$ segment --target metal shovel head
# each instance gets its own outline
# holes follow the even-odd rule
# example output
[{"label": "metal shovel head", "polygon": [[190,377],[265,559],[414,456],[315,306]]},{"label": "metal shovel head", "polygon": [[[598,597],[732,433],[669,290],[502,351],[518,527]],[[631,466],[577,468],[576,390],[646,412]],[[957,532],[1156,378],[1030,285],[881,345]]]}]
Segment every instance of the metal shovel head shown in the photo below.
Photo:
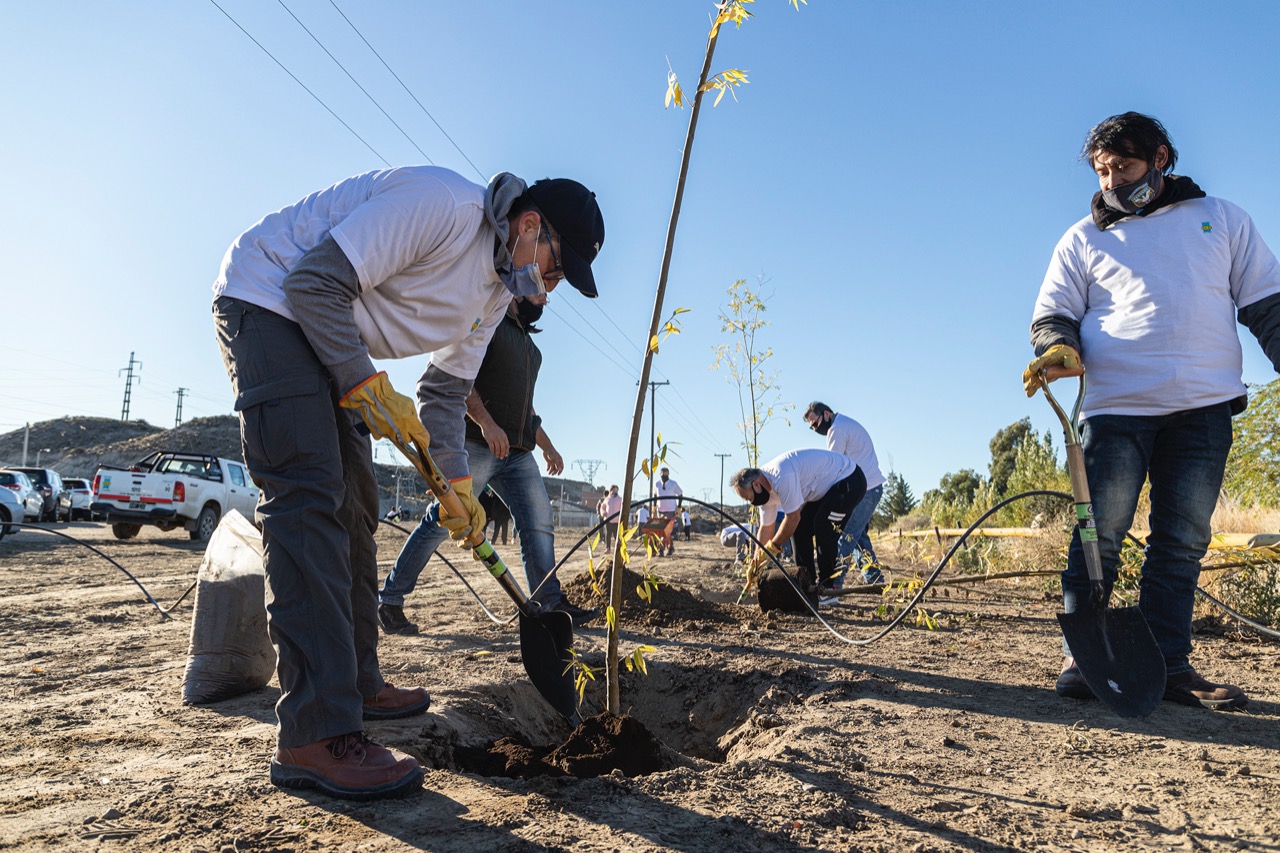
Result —
[{"label": "metal shovel head", "polygon": [[521,657],[525,670],[534,686],[555,710],[570,721],[577,720],[576,698],[572,674],[568,669],[573,657],[568,653],[573,641],[571,616],[558,611],[549,610],[528,616],[522,611],[519,618]]},{"label": "metal shovel head", "polygon": [[1163,699],[1166,681],[1164,658],[1141,612],[1135,607],[1110,609],[1087,609],[1071,613],[1058,613],[1057,618],[1072,655],[1091,691],[1112,710],[1123,717],[1145,716],[1151,713]]}]

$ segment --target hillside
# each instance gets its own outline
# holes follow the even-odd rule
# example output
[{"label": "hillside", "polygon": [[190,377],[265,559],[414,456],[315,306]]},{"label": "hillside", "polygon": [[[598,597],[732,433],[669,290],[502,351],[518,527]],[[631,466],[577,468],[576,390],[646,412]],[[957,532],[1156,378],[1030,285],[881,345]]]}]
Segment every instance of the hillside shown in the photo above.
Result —
[{"label": "hillside", "polygon": [[[125,467],[157,450],[167,450],[205,453],[232,459],[242,459],[237,418],[231,415],[192,419],[175,428],[165,429],[140,420],[132,421],[93,417],[68,417],[30,424],[26,465],[35,466],[39,450],[39,464],[57,470],[62,476],[91,478],[101,466]],[[401,468],[401,505],[419,513],[428,502],[424,482],[413,469]],[[0,467],[23,465],[24,429],[0,434]],[[577,481],[546,478],[548,492],[558,496],[562,485],[569,501],[584,500],[592,507],[596,499],[588,484]],[[395,503],[397,467],[391,465],[375,464],[384,509]]]}]

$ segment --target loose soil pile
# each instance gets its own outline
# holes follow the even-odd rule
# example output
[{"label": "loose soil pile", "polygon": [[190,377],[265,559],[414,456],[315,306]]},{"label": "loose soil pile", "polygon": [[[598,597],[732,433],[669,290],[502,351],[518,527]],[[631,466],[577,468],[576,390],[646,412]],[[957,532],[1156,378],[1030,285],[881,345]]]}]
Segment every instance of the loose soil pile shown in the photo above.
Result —
[{"label": "loose soil pile", "polygon": [[[1244,713],[1224,714],[1165,704],[1146,719],[1122,720],[1095,702],[1062,701],[1051,692],[1060,660],[1055,599],[1036,580],[979,585],[928,601],[941,626],[935,632],[905,626],[869,647],[837,642],[812,616],[761,613],[750,598],[735,606],[742,578],[724,566],[729,552],[710,537],[684,544],[652,567],[671,583],[659,589],[652,607],[636,599],[630,573],[620,652],[651,643],[647,676],[626,672],[620,684],[626,716],[615,731],[586,726],[574,734],[527,683],[515,627],[492,624],[451,573],[431,563],[405,609],[422,633],[381,638],[383,672],[394,684],[427,686],[434,704],[423,717],[367,724],[374,739],[408,750],[427,767],[424,791],[401,801],[349,803],[271,787],[266,769],[274,741],[274,685],[207,707],[182,706],[181,683],[191,625],[190,598],[165,622],[128,579],[90,552],[51,536],[24,531],[0,541],[0,735],[8,746],[0,761],[0,849],[578,851],[646,850],[747,851],[1280,850],[1280,687],[1280,646],[1232,631],[1197,635],[1194,661],[1205,676],[1242,683],[1254,700]],[[193,581],[202,553],[181,531],[116,542],[102,525],[78,523],[57,528],[87,538],[130,569],[161,602],[173,602]],[[822,614],[849,636],[868,636],[884,624],[869,611],[838,605]],[[506,598],[478,565],[456,561],[492,607],[507,608]],[[596,626],[575,631],[575,645],[586,660],[603,663],[605,632]],[[564,569],[571,598],[588,602],[585,558]],[[378,534],[385,574],[404,536],[386,529]],[[647,765],[601,759],[636,744]],[[598,711],[604,684],[590,685],[584,715]],[[518,566],[515,545],[498,550]],[[887,544],[880,557],[901,571]],[[640,724],[656,741],[630,734]]]}]

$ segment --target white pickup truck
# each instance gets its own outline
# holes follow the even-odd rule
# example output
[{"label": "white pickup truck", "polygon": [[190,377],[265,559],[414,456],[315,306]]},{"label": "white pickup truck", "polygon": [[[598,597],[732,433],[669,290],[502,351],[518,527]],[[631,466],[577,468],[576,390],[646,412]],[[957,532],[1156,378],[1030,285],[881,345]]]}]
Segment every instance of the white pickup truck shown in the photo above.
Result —
[{"label": "white pickup truck", "polygon": [[136,537],[142,525],[154,525],[166,531],[182,528],[188,530],[191,540],[208,541],[225,512],[235,508],[247,518],[253,519],[260,491],[253,483],[243,462],[196,453],[156,451],[126,469],[102,468],[95,475],[93,486],[95,498],[90,508],[94,515],[111,524],[116,539],[128,539]]}]

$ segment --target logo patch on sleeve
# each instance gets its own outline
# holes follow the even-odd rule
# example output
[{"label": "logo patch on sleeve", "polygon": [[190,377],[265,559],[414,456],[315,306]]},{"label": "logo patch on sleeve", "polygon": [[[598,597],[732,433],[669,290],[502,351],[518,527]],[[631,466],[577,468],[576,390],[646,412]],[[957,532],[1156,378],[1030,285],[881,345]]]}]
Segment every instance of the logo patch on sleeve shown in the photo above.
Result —
[{"label": "logo patch on sleeve", "polygon": [[482,321],[482,317],[477,317],[471,326],[470,331],[474,332],[480,325]]},{"label": "logo patch on sleeve", "polygon": [[1206,221],[1207,222],[1202,222],[1201,226],[1204,233],[1208,233],[1212,231],[1212,227],[1211,223]]}]

